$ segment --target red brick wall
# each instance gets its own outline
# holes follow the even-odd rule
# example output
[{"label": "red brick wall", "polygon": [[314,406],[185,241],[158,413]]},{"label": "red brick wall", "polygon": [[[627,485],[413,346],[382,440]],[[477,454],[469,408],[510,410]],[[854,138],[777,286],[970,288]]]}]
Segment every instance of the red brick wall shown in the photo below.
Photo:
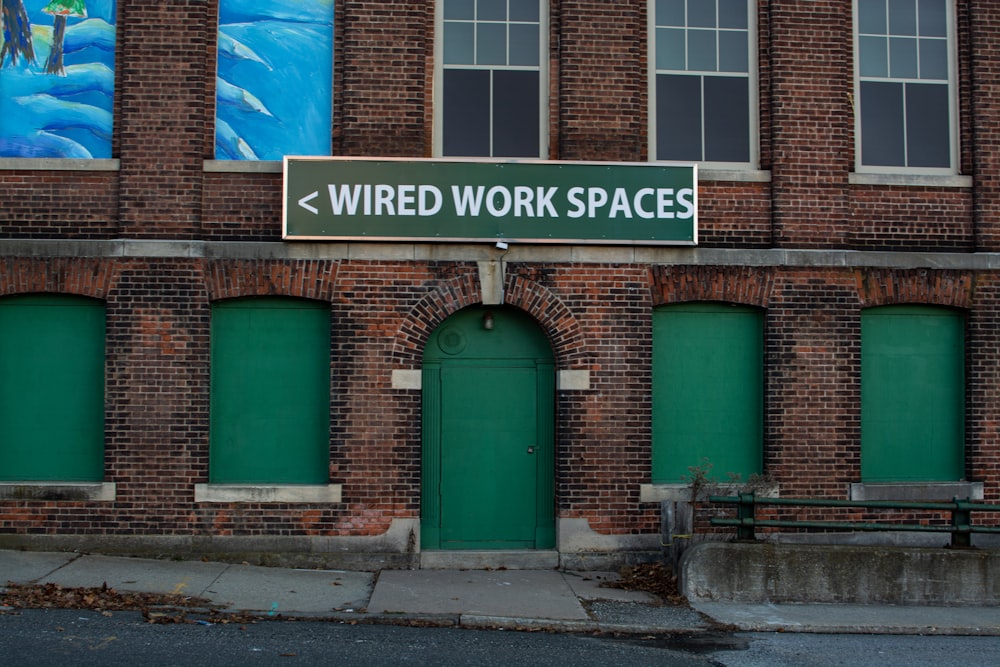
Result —
[{"label": "red brick wall", "polygon": [[0,172],[0,238],[49,238],[55,236],[66,238],[91,239],[114,238],[118,233],[118,174],[111,172],[42,171],[10,170]]},{"label": "red brick wall", "polygon": [[794,0],[770,0],[769,45],[770,100],[765,96],[762,106],[770,105],[771,136],[761,138],[771,142],[774,243],[780,247],[843,247],[848,219],[847,178],[853,167],[852,140],[850,129],[851,57],[851,4],[849,0],[831,0],[805,3]]},{"label": "red brick wall", "polygon": [[648,75],[646,69],[646,3],[638,0],[611,3],[592,0],[559,0],[554,3],[554,30],[559,48],[558,116],[559,122],[557,158],[571,160],[643,161],[647,159]]},{"label": "red brick wall", "polygon": [[[86,294],[108,300],[107,479],[119,485],[115,503],[0,502],[0,533],[135,533],[237,535],[365,535],[383,532],[393,517],[417,517],[420,486],[420,392],[391,388],[392,370],[417,370],[426,338],[450,313],[481,301],[475,261],[161,259],[0,256],[0,294],[44,291]],[[585,517],[596,531],[621,534],[657,532],[659,506],[638,502],[639,484],[649,482],[651,309],[666,302],[709,299],[754,304],[766,309],[766,468],[787,495],[843,497],[860,472],[860,313],[863,306],[896,300],[963,307],[969,314],[968,466],[970,479],[986,482],[988,498],[998,499],[997,271],[936,272],[820,266],[674,266],[627,263],[520,262],[507,265],[505,301],[530,313],[550,338],[560,369],[589,370],[591,387],[559,393],[556,482],[559,517]],[[722,249],[796,249],[955,252],[1000,251],[998,34],[1000,3],[959,0],[962,170],[974,177],[974,188],[850,185],[854,161],[850,0],[759,2],[760,168],[770,172],[770,182],[704,181],[699,186],[702,247]],[[121,163],[120,172],[0,170],[0,239],[193,239],[211,242],[280,240],[281,176],[275,173],[205,172],[203,161],[214,157],[215,1],[157,3],[122,0],[120,7],[113,154]],[[192,484],[207,481],[209,319],[212,300],[249,294],[284,294],[330,301],[332,329],[331,482],[342,484],[342,505],[194,504]],[[550,154],[553,159],[642,161],[648,157],[647,3],[551,0]],[[433,2],[337,1],[332,144],[337,155],[425,157],[433,147]]]},{"label": "red brick wall", "polygon": [[214,3],[203,0],[180,0],[168,3],[120,2],[118,26],[116,86],[119,114],[114,124],[121,164],[119,194],[121,235],[132,238],[192,238],[197,236],[201,214],[202,166],[206,152],[204,144],[206,125],[214,122],[205,114],[208,108],[214,109],[214,62],[208,62],[208,44],[214,43],[217,11]]}]

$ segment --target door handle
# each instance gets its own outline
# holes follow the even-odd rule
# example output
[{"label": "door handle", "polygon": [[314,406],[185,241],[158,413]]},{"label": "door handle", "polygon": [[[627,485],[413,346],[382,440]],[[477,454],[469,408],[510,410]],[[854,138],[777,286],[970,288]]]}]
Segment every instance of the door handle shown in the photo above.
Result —
[{"label": "door handle", "polygon": [[527,453],[530,454],[534,454],[535,452],[535,446],[532,445],[527,448]]}]

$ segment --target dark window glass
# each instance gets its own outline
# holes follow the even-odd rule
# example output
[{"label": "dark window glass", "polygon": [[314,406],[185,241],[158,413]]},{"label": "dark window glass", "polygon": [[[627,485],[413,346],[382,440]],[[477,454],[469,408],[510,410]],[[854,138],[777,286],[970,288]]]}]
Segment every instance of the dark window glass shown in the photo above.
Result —
[{"label": "dark window glass", "polygon": [[679,75],[657,75],[656,106],[657,140],[657,158],[663,160],[702,161],[701,140],[702,133],[701,118],[701,84],[700,77]]},{"label": "dark window glass", "polygon": [[507,18],[507,13],[506,0],[477,0],[477,19],[481,21],[487,20],[490,21],[505,21]]},{"label": "dark window glass", "polygon": [[704,160],[719,162],[749,162],[749,123],[746,111],[749,107],[749,97],[748,82],[747,78],[725,77],[704,77],[705,140],[705,151]]},{"label": "dark window glass", "polygon": [[947,24],[946,3],[939,0],[919,0],[919,32],[921,36],[931,36],[944,37],[947,33]]},{"label": "dark window glass", "polygon": [[888,34],[887,23],[887,16],[885,0],[859,0],[858,7],[858,20],[860,33],[881,35]]},{"label": "dark window glass", "polygon": [[708,27],[712,28],[716,27],[716,9],[714,1],[698,0],[688,0],[687,7],[688,27]]},{"label": "dark window glass", "polygon": [[515,21],[537,22],[540,20],[538,0],[510,0],[509,7],[509,21]]},{"label": "dark window glass", "polygon": [[531,71],[501,71],[494,72],[494,101],[493,105],[494,145],[493,155],[499,157],[538,157],[540,151],[539,142],[539,73]]},{"label": "dark window glass", "polygon": [[862,160],[863,164],[873,166],[905,166],[904,141],[902,121],[903,117],[903,86],[899,83],[863,81],[860,85],[861,97],[861,118]]},{"label": "dark window glass", "polygon": [[483,70],[445,70],[443,77],[443,154],[451,156],[488,156],[490,148],[489,129],[490,72]]},{"label": "dark window glass", "polygon": [[719,0],[719,28],[742,29],[748,29],[748,16],[746,0]]},{"label": "dark window glass", "polygon": [[444,20],[470,20],[474,19],[475,12],[474,5],[474,0],[445,0],[444,7]]},{"label": "dark window glass", "polygon": [[917,33],[917,25],[916,4],[915,0],[889,0],[889,30],[892,35],[902,35],[915,36]]},{"label": "dark window glass", "polygon": [[911,83],[906,85],[906,111],[908,166],[946,168],[950,166],[950,155],[948,99],[948,86],[937,84],[923,84]]},{"label": "dark window glass", "polygon": [[684,0],[656,0],[655,10],[656,14],[656,24],[660,26],[685,26],[685,4]]}]

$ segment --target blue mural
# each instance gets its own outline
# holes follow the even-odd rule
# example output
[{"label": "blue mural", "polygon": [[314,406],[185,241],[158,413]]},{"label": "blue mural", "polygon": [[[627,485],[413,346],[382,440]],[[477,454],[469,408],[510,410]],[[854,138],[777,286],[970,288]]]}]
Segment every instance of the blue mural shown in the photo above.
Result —
[{"label": "blue mural", "polygon": [[280,160],[286,155],[329,155],[331,149],[333,37],[333,0],[220,0],[216,120],[216,158],[222,160]]},{"label": "blue mural", "polygon": [[2,45],[0,49],[0,157],[111,158],[112,116],[114,76],[116,0],[0,0],[0,22],[2,26]]}]

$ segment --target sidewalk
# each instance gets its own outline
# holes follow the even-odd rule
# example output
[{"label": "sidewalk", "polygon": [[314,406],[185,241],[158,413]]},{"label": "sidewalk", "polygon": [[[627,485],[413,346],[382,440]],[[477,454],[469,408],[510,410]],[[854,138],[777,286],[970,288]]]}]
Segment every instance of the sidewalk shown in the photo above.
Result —
[{"label": "sidewalk", "polygon": [[361,622],[408,622],[484,628],[541,629],[569,632],[604,632],[645,634],[694,633],[725,629],[764,631],[1000,635],[1000,607],[916,607],[837,605],[789,605],[701,603],[695,608],[663,605],[651,594],[600,586],[616,574],[549,570],[384,570],[379,573],[272,568],[211,562],[152,560],[88,555],[0,550],[0,592],[4,584],[57,584],[64,587],[109,587],[118,591],[188,595],[206,599],[228,611],[250,612],[265,617],[309,617]]}]

